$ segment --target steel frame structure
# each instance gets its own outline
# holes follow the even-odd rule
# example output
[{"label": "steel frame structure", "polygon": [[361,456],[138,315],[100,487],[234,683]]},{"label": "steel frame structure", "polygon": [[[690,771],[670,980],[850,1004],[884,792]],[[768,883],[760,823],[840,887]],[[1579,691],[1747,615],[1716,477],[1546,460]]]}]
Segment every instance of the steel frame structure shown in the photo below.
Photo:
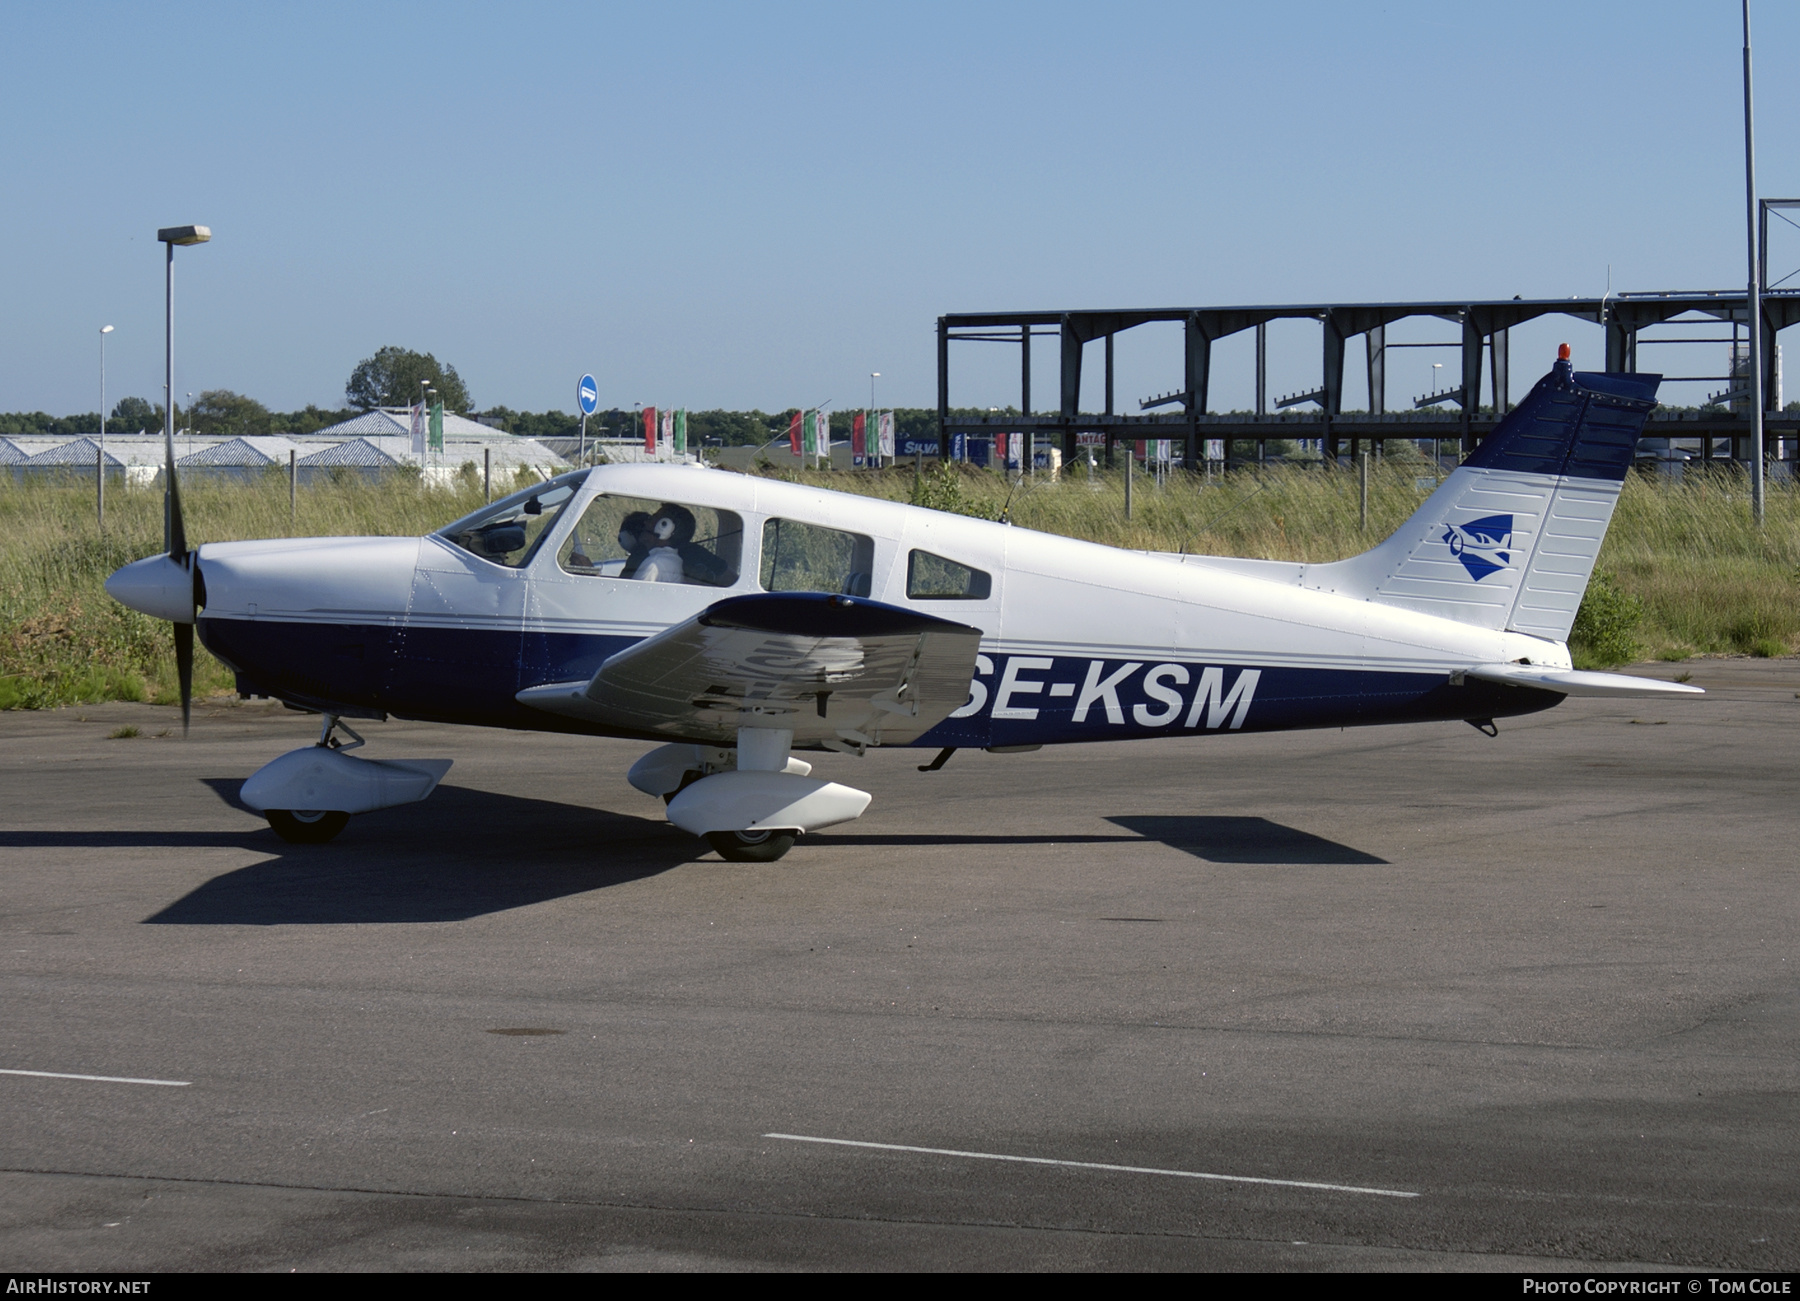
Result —
[{"label": "steel frame structure", "polygon": [[[1440,302],[1406,302],[1014,312],[950,313],[937,318],[938,454],[947,458],[953,433],[1023,432],[1060,438],[1065,460],[1073,458],[1078,433],[1103,433],[1109,465],[1116,439],[1176,439],[1190,468],[1204,438],[1265,443],[1267,439],[1320,438],[1328,464],[1367,441],[1395,438],[1455,440],[1466,456],[1509,406],[1509,329],[1537,317],[1559,314],[1599,324],[1605,329],[1605,370],[1636,371],[1640,331],[1667,324],[1731,323],[1735,330],[1748,325],[1748,291],[1629,292],[1589,298]],[[1438,419],[1386,411],[1385,355],[1386,341],[1387,326],[1419,316],[1451,322],[1460,330],[1461,377],[1456,387],[1421,399],[1421,404],[1456,400],[1461,409],[1453,419]],[[1182,385],[1145,406],[1180,404],[1181,413],[1124,415],[1114,411],[1113,339],[1126,330],[1154,322],[1180,322],[1185,333]],[[950,414],[950,344],[961,339],[1021,344],[1021,415],[961,417]],[[1269,413],[1266,382],[1266,332],[1269,321],[1317,320],[1321,330],[1322,387],[1276,404],[1316,403],[1319,411],[1302,415]],[[1254,414],[1213,414],[1207,409],[1213,344],[1247,329],[1256,331],[1256,403]],[[1658,436],[1733,438],[1734,455],[1742,456],[1749,428],[1748,412],[1698,418],[1688,412],[1664,412],[1653,426]],[[1776,333],[1800,321],[1800,290],[1775,290],[1760,296],[1764,393],[1773,401]],[[1031,338],[1055,335],[1060,341],[1060,407],[1056,415],[1032,415]],[[1372,411],[1346,414],[1342,409],[1347,346],[1358,335],[1363,338]],[[1085,345],[1096,340],[1104,341],[1105,411],[1096,414],[1078,410]],[[1764,440],[1800,434],[1800,417],[1767,411]],[[1494,410],[1483,412],[1480,403],[1485,351]]]}]

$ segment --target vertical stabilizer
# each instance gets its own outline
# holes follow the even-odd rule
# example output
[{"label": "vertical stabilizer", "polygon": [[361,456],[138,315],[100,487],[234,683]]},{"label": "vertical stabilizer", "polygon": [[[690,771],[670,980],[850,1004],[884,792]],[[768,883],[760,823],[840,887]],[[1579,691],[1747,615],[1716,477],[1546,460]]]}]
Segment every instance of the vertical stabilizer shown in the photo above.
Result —
[{"label": "vertical stabilizer", "polygon": [[1579,373],[1573,371],[1565,356],[1389,540],[1359,557],[1306,569],[1303,586],[1345,593],[1487,628],[1566,641],[1662,377],[1635,373]]}]

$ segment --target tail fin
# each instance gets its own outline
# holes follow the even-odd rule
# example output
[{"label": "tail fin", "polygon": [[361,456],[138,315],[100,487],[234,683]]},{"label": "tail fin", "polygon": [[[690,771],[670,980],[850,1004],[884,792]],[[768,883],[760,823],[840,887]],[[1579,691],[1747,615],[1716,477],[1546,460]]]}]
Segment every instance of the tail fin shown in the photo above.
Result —
[{"label": "tail fin", "polygon": [[1479,626],[1566,641],[1662,376],[1632,373],[1575,373],[1565,356],[1388,541],[1353,559],[1307,568],[1304,583]]}]

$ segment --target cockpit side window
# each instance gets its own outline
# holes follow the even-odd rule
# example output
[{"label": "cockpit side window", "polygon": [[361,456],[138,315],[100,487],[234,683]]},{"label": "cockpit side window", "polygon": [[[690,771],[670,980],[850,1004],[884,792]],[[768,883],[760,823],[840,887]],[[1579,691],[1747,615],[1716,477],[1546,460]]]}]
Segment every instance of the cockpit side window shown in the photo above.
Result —
[{"label": "cockpit side window", "polygon": [[698,505],[607,495],[594,497],[558,549],[558,564],[568,573],[581,576],[725,587],[736,585],[740,568],[743,532],[742,519],[735,513]]},{"label": "cockpit side window", "polygon": [[766,520],[763,531],[760,576],[762,588],[772,592],[815,592],[869,596],[874,559],[874,543],[871,537],[780,518]]},{"label": "cockpit side window", "polygon": [[991,576],[986,572],[928,552],[914,550],[909,553],[907,587],[907,597],[914,600],[986,600],[991,594]]},{"label": "cockpit side window", "polygon": [[567,505],[589,472],[584,470],[561,476],[503,498],[440,529],[438,535],[484,559],[507,567],[522,568],[529,562],[563,507]]}]

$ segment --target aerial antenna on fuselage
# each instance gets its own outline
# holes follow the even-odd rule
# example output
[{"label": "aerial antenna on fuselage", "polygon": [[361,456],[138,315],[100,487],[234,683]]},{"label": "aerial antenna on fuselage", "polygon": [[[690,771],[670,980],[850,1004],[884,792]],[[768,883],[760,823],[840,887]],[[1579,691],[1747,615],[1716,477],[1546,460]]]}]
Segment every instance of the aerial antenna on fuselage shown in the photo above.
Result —
[{"label": "aerial antenna on fuselage", "polygon": [[1010,524],[1009,512],[1010,508],[1010,503],[1016,490],[1024,483],[1025,477],[1022,467],[1018,477],[1009,488],[1008,494],[999,517],[999,523]]}]

